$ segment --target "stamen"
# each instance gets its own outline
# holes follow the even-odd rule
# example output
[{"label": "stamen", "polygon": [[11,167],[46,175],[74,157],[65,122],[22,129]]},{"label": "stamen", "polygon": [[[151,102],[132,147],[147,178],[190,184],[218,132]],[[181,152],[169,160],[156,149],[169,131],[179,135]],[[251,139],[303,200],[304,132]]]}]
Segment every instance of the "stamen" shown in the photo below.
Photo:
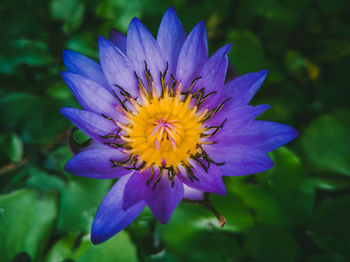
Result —
[{"label": "stamen", "polygon": [[175,142],[173,138],[170,138],[170,140],[172,144],[173,150],[175,151],[177,147]]},{"label": "stamen", "polygon": [[[169,88],[170,82],[166,84],[166,76],[168,69],[168,65],[164,72],[159,73],[161,84],[161,94],[157,94],[157,90],[150,71],[145,61],[145,84],[134,71],[138,83],[139,95],[139,102],[129,94],[122,88],[118,86],[121,91],[120,94],[125,97],[126,101],[131,102],[126,104],[118,99],[121,105],[115,105],[116,109],[123,114],[127,123],[114,122],[120,128],[118,132],[122,132],[122,135],[116,135],[114,139],[120,138],[125,142],[121,144],[113,143],[107,143],[109,145],[117,147],[124,153],[129,154],[131,159],[123,165],[126,169],[135,170],[140,173],[150,168],[151,174],[147,181],[147,185],[151,184],[156,168],[160,171],[153,186],[153,191],[162,177],[163,170],[167,170],[167,176],[174,187],[174,178],[179,172],[179,165],[183,166],[190,181],[200,180],[194,175],[193,167],[188,161],[192,159],[197,162],[206,170],[207,168],[204,163],[212,163],[210,158],[206,154],[201,146],[203,144],[211,144],[211,142],[205,141],[201,141],[202,135],[210,135],[205,133],[213,129],[214,131],[221,127],[212,127],[209,129],[201,124],[207,119],[209,114],[214,114],[214,110],[209,111],[207,107],[199,112],[198,101],[201,101],[204,93],[203,88],[191,94],[196,82],[200,77],[194,79],[186,92],[181,93],[181,81],[176,79],[171,75],[173,82]],[[197,103],[193,103],[197,99]]]},{"label": "stamen", "polygon": [[148,187],[150,183],[153,178],[154,174],[154,167],[152,164],[151,169],[151,174],[148,180],[147,180],[146,184]]},{"label": "stamen", "polygon": [[188,93],[191,92],[192,89],[197,81],[203,77],[200,77],[202,76],[198,77],[194,79],[193,80],[191,83],[191,84],[188,90],[187,91]]},{"label": "stamen", "polygon": [[181,83],[180,79],[177,83],[175,91],[176,98],[179,99],[180,99],[181,93]]},{"label": "stamen", "polygon": [[128,109],[121,99],[119,97],[115,92],[114,90],[112,91],[114,95],[125,110],[129,110]]},{"label": "stamen", "polygon": [[163,170],[161,167],[159,175],[154,185],[153,186],[152,190],[156,190],[155,189],[157,185],[160,181],[160,180],[162,176]]},{"label": "stamen", "polygon": [[132,131],[132,129],[126,126],[119,122],[115,122],[118,127],[119,127],[128,133],[131,133]]},{"label": "stamen", "polygon": [[132,104],[136,111],[140,111],[141,107],[138,103],[134,98],[130,97],[129,100],[131,104]]}]

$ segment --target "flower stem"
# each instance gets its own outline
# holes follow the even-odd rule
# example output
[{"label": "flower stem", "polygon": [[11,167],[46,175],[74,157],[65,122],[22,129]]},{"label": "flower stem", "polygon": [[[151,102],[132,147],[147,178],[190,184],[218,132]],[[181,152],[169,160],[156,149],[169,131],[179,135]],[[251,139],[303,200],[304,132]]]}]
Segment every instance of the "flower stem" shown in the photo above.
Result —
[{"label": "flower stem", "polygon": [[209,199],[209,195],[206,195],[204,200],[194,200],[184,199],[184,201],[189,203],[202,206],[208,210],[213,213],[218,220],[221,228],[223,228],[226,223],[226,218],[219,213],[216,209],[212,202]]}]

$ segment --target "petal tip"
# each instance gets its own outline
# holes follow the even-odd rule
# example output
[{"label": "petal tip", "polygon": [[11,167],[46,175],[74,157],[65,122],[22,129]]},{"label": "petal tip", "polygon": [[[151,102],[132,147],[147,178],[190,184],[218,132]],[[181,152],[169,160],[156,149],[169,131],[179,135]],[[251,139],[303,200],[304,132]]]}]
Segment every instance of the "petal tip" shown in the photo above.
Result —
[{"label": "petal tip", "polygon": [[164,14],[164,16],[168,15],[172,15],[177,16],[176,12],[176,8],[175,10],[174,6],[170,6],[166,11]]},{"label": "petal tip", "polygon": [[224,54],[227,55],[230,51],[232,48],[232,43],[229,43],[223,46],[224,50]]},{"label": "petal tip", "polygon": [[136,17],[133,17],[129,25],[129,30],[135,26],[139,26],[144,24],[140,21],[140,19]]},{"label": "petal tip", "polygon": [[98,40],[99,46],[106,44],[108,40],[104,37],[101,35],[99,35]]},{"label": "petal tip", "polygon": [[63,115],[67,117],[67,115],[69,112],[69,110],[70,112],[72,108],[66,107],[64,107],[60,109],[60,111]]},{"label": "petal tip", "polygon": [[96,234],[96,230],[94,230],[94,226],[91,231],[91,235],[90,236],[91,242],[95,245],[101,244],[102,243],[107,240],[107,239],[99,237],[97,233]]},{"label": "petal tip", "polygon": [[261,76],[261,77],[265,79],[269,71],[267,69],[263,69],[265,70],[262,70],[258,72]]}]

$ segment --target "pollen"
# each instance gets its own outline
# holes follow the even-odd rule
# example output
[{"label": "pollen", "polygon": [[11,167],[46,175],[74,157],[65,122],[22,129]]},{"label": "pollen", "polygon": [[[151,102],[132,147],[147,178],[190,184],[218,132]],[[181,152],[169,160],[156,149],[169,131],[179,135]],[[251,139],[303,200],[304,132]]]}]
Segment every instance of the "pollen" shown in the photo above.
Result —
[{"label": "pollen", "polygon": [[[149,93],[145,88],[141,87],[139,91],[140,95],[140,102],[130,98],[130,103],[134,109],[130,112],[123,112],[128,123],[125,124],[117,123],[123,132],[120,136],[128,145],[128,149],[123,149],[124,152],[137,156],[138,161],[143,161],[145,164],[144,168],[155,165],[161,168],[168,167],[172,167],[176,170],[177,165],[184,163],[193,155],[197,154],[200,141],[202,131],[203,133],[202,121],[206,114],[206,110],[199,112],[197,106],[192,101],[192,96],[189,92],[185,95],[180,93],[181,83],[179,82],[172,90],[167,86],[162,89],[162,94],[158,97],[153,85]],[[119,108],[120,112],[123,109]]]}]

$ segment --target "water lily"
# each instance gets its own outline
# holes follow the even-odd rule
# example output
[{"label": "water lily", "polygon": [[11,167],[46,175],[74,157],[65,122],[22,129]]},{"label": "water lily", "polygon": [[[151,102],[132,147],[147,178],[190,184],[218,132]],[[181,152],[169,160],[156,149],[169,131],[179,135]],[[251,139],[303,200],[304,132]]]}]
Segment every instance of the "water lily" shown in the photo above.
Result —
[{"label": "water lily", "polygon": [[99,37],[99,54],[100,64],[80,54],[70,51],[65,51],[63,57],[67,72],[62,73],[63,78],[84,110],[66,107],[61,110],[64,115],[92,139],[91,143],[72,158],[66,165],[66,171],[81,176],[99,179],[110,179],[119,178],[107,194],[98,210],[92,227],[91,238],[93,243],[98,244],[108,239],[129,225],[147,205],[157,220],[164,224],[168,222],[176,206],[184,199],[199,201],[204,199],[205,193],[225,194],[225,186],[221,177],[247,175],[265,171],[273,166],[272,160],[268,157],[267,153],[289,142],[297,136],[296,130],[284,124],[254,119],[270,107],[266,105],[252,106],[249,103],[263,82],[267,74],[266,70],[247,74],[234,78],[230,69],[227,55],[231,48],[230,44],[223,46],[209,58],[205,22],[199,22],[187,36],[174,9],[170,8],[166,12],[161,22],[156,40],[137,17],[131,21],[126,37],[115,30],[111,32],[110,39]]}]

